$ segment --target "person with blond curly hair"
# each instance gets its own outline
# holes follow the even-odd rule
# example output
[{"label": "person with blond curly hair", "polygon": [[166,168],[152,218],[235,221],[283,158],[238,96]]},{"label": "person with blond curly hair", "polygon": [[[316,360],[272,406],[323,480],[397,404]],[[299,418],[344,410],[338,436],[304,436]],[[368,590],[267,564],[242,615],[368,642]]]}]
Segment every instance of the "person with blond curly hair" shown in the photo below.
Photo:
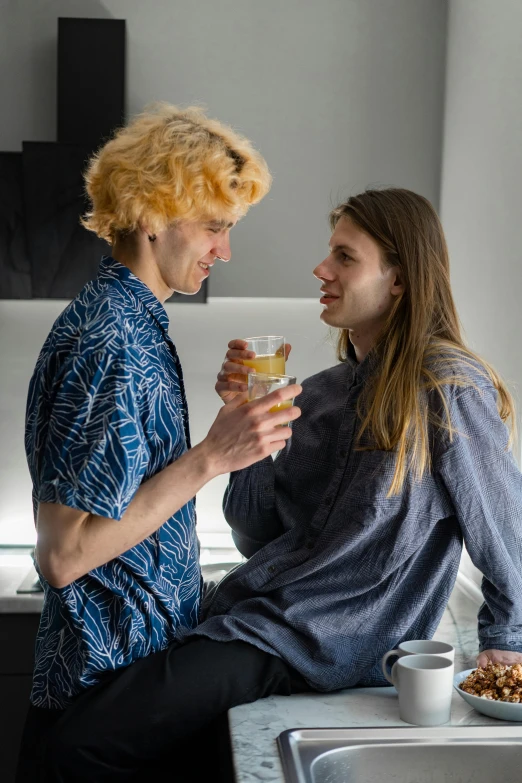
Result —
[{"label": "person with blond curly hair", "polygon": [[183,375],[163,303],[175,292],[196,294],[217,259],[230,260],[230,230],[269,190],[271,178],[265,161],[248,140],[198,110],[161,104],[118,131],[91,160],[84,178],[93,207],[82,223],[112,245],[111,257],[103,257],[97,279],[88,283],[57,319],[41,350],[29,387],[25,441],[32,482],[37,541],[34,561],[44,589],[44,602],[37,642],[31,704],[22,743],[18,780],[38,780],[47,733],[82,693],[94,692],[114,674],[174,642],[180,629],[193,629],[198,622],[202,583],[195,523],[194,496],[212,477],[246,467],[283,447],[292,430],[283,424],[299,416],[298,408],[267,416],[274,402],[292,398],[301,388],[294,386],[246,406],[223,407],[203,442],[191,448]]}]

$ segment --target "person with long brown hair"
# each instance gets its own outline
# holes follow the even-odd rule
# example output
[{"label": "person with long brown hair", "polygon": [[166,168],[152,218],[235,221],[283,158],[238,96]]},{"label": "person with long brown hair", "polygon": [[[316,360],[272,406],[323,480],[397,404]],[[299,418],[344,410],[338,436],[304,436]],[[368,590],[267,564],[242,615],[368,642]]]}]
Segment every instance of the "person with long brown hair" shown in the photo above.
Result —
[{"label": "person with long brown hair", "polygon": [[[237,546],[248,559],[206,594],[200,626],[182,635],[186,643],[169,647],[126,669],[91,700],[79,698],[68,714],[68,722],[52,738],[48,765],[56,781],[126,780],[166,754],[174,742],[187,742],[229,707],[274,693],[286,694],[305,689],[327,691],[359,685],[386,685],[380,666],[381,656],[404,640],[432,638],[452,591],[459,566],[463,539],[475,565],[483,572],[484,603],[479,612],[479,664],[522,662],[522,478],[510,448],[510,435],[505,422],[515,419],[510,393],[493,369],[464,345],[450,286],[448,255],[443,231],[435,210],[424,197],[403,189],[369,190],[342,203],[331,214],[332,235],[328,257],[313,270],[321,285],[322,321],[338,331],[338,364],[304,381],[292,437],[274,461],[269,457],[231,474],[223,506]],[[227,405],[237,405],[245,389],[245,359],[252,357],[242,340],[232,340],[215,388]]]}]

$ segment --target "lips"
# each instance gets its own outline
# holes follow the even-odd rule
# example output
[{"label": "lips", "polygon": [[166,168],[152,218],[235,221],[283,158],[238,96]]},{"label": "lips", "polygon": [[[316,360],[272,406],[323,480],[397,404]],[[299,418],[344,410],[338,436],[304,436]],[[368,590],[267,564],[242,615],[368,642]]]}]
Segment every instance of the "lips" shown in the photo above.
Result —
[{"label": "lips", "polygon": [[214,262],[208,262],[210,263],[206,264],[203,262],[198,262],[199,269],[200,268],[203,272],[205,277],[207,277],[210,273],[210,269],[214,264]]},{"label": "lips", "polygon": [[320,289],[322,294],[323,294],[321,298],[320,299],[320,303],[323,304],[328,304],[338,299],[339,297],[331,293],[324,289]]}]

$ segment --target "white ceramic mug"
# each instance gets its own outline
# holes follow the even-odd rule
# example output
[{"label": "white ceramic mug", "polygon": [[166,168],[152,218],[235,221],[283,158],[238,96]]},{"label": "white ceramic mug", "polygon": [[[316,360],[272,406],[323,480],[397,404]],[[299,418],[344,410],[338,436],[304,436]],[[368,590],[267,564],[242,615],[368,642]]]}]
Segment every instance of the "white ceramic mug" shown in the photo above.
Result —
[{"label": "white ceramic mug", "polygon": [[454,663],[446,658],[434,655],[415,655],[404,655],[393,665],[391,678],[387,675],[388,680],[396,687],[399,697],[399,715],[402,720],[411,724],[422,726],[434,726],[446,723],[450,720],[453,688]]},{"label": "white ceramic mug", "polygon": [[382,659],[382,671],[387,679],[392,682],[388,672],[387,665],[388,660],[395,655],[399,658],[408,655],[415,655],[419,654],[426,655],[434,655],[445,658],[454,662],[455,652],[455,648],[448,643],[434,640],[411,640],[400,643],[396,649],[387,652]]}]

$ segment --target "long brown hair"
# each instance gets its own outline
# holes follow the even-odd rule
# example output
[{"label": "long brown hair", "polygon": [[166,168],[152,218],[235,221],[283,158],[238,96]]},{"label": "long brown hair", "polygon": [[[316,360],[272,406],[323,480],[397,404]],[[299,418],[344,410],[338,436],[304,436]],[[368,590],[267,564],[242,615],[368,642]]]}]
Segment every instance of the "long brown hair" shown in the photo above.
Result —
[{"label": "long brown hair", "polygon": [[[492,367],[466,347],[451,290],[448,251],[442,227],[436,211],[427,199],[407,189],[389,188],[380,190],[368,190],[339,205],[329,214],[332,230],[343,216],[349,218],[381,246],[384,265],[397,267],[405,289],[396,301],[373,351],[378,364],[359,406],[361,425],[358,436],[358,447],[394,451],[398,455],[389,495],[399,494],[409,469],[419,479],[431,468],[429,428],[432,424],[445,429],[451,439],[454,433],[443,389],[445,385],[475,385],[470,378],[478,372],[490,381],[498,392],[497,405],[502,420],[514,423],[514,404],[508,389]],[[348,330],[340,330],[336,352],[340,361],[346,361],[350,344]],[[428,404],[427,396],[432,390],[438,394],[442,415],[436,415]]]}]

